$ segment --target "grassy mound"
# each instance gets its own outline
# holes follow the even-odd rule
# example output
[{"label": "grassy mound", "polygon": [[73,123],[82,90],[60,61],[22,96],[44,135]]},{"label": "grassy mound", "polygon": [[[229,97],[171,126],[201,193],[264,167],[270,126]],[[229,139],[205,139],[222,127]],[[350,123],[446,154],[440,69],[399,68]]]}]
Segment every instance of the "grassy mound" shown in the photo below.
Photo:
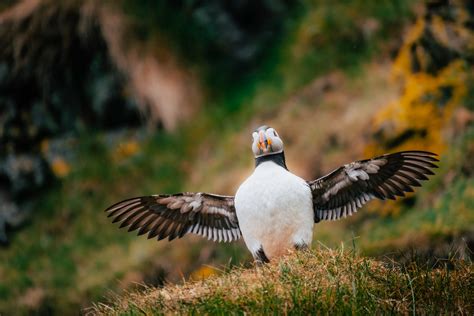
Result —
[{"label": "grassy mound", "polygon": [[474,266],[466,262],[449,260],[441,262],[436,269],[414,261],[402,265],[394,262],[383,262],[361,257],[354,252],[342,249],[330,250],[320,247],[314,251],[296,253],[262,267],[246,269],[238,268],[219,276],[200,281],[187,283],[183,285],[171,285],[160,288],[151,288],[114,299],[111,305],[100,304],[91,309],[92,313],[109,315],[168,314],[214,314],[218,315],[239,314],[311,314],[316,311],[323,314],[329,313],[346,314],[400,313],[439,314],[472,314],[474,310]]},{"label": "grassy mound", "polygon": [[[188,276],[204,264],[218,265],[229,261],[242,262],[250,258],[242,243],[215,246],[190,236],[170,244],[152,242],[118,230],[104,215],[103,209],[120,199],[145,194],[178,192],[188,190],[232,194],[239,179],[247,173],[247,169],[253,162],[248,147],[248,134],[251,125],[270,121],[268,113],[279,113],[279,108],[287,99],[298,96],[300,89],[330,71],[356,72],[371,57],[388,50],[385,46],[393,46],[388,39],[399,38],[399,30],[411,14],[407,1],[385,2],[375,5],[350,0],[346,6],[327,1],[305,1],[300,15],[289,21],[288,34],[282,37],[279,49],[270,49],[268,60],[240,82],[215,91],[217,95],[206,101],[206,110],[196,116],[193,121],[172,134],[160,133],[145,135],[131,131],[122,134],[104,135],[89,130],[70,143],[78,150],[76,159],[70,163],[68,173],[60,168],[63,179],[33,205],[35,211],[31,221],[18,233],[11,236],[11,247],[0,252],[0,314],[15,311],[19,313],[36,312],[68,314],[90,305],[91,300],[100,300],[107,289],[119,290],[137,282],[159,285],[163,275],[171,282],[180,280],[183,275]],[[297,115],[309,117],[308,111],[315,112],[316,104],[298,104]],[[307,90],[302,99],[310,100],[312,91],[328,90],[324,84]],[[280,117],[290,119],[295,112],[288,107]],[[365,21],[369,18],[376,27],[368,33]],[[314,133],[303,139],[299,144],[313,137]]]},{"label": "grassy mound", "polygon": [[[12,235],[12,246],[0,252],[0,313],[47,313],[70,314],[102,299],[108,289],[120,293],[137,282],[159,287],[163,281],[174,283],[190,276],[212,274],[207,267],[246,262],[251,259],[242,242],[229,245],[215,245],[191,236],[169,243],[158,243],[126,233],[110,223],[103,213],[104,208],[121,199],[144,194],[180,192],[186,190],[231,194],[254,167],[249,146],[249,131],[263,123],[276,127],[285,140],[288,166],[296,174],[307,179],[314,179],[351,160],[369,157],[367,146],[378,134],[372,130],[373,119],[384,105],[397,101],[410,101],[388,77],[393,67],[387,60],[399,50],[403,36],[401,30],[408,26],[413,15],[410,1],[385,1],[371,3],[355,0],[339,3],[323,0],[305,0],[302,12],[290,24],[277,49],[271,49],[267,60],[255,71],[247,72],[245,79],[216,90],[206,102],[205,109],[173,134],[127,131],[122,134],[104,135],[91,130],[70,143],[78,149],[77,158],[64,178],[36,203],[34,217],[22,231]],[[110,306],[98,305],[92,312],[105,314],[172,313],[225,313],[262,312],[301,313],[309,311],[360,313],[368,312],[472,313],[472,264],[448,261],[448,268],[432,268],[402,260],[405,264],[384,263],[362,258],[346,252],[334,252],[319,249],[316,253],[298,254],[279,263],[252,270],[237,269],[206,281],[143,291],[115,298]],[[361,255],[378,256],[413,248],[424,258],[444,257],[459,246],[458,258],[473,259],[474,187],[474,138],[473,93],[467,80],[465,101],[456,98],[458,104],[443,135],[446,145],[437,174],[416,193],[399,204],[373,202],[356,215],[344,221],[320,223],[315,227],[315,238],[332,248],[356,238]],[[427,81],[428,93],[433,90],[432,81]]]}]

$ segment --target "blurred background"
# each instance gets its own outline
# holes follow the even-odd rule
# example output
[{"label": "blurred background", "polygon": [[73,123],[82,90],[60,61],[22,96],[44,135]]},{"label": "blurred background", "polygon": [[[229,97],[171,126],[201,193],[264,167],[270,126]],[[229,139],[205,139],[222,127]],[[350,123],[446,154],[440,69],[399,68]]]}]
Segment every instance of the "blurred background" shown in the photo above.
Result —
[{"label": "blurred background", "polygon": [[370,203],[355,216],[340,222],[326,222],[316,225],[314,245],[353,247],[363,255],[400,260],[413,251],[423,260],[435,261],[445,257],[474,258],[474,3],[469,0],[385,0],[379,1],[345,0],[178,1],[2,0],[0,10],[0,313],[22,313],[54,314],[75,313],[114,294],[144,284],[159,285],[203,278],[252,261],[243,243],[216,244],[191,235],[171,243],[138,238],[110,223],[103,211],[107,206],[126,198],[147,194],[199,191],[233,195],[241,181],[252,172],[254,162],[250,147],[252,129],[264,124],[276,127],[284,140],[289,169],[308,180],[322,176],[338,166],[354,160],[404,149],[430,150],[442,156],[437,175],[415,194],[396,202]]}]

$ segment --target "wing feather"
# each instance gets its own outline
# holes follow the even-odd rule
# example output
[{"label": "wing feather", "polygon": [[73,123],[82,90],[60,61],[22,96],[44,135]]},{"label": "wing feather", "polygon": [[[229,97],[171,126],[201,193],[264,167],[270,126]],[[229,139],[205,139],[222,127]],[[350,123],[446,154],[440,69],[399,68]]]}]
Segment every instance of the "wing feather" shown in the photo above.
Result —
[{"label": "wing feather", "polygon": [[350,216],[366,203],[375,198],[383,200],[388,199],[394,200],[397,196],[402,197],[408,192],[414,192],[413,187],[421,186],[420,181],[428,180],[428,176],[434,175],[433,168],[439,168],[435,163],[439,161],[436,154],[425,151],[404,151],[385,155],[369,159],[353,162],[337,169],[322,178],[308,182],[311,188],[313,197],[313,205],[315,213],[315,222],[319,219],[334,220]]},{"label": "wing feather", "polygon": [[107,216],[111,218],[113,223],[120,222],[120,228],[128,227],[128,231],[134,231],[138,229],[138,235],[148,234],[148,238],[156,238],[160,240],[166,238],[170,240],[182,237],[188,233],[198,234],[210,240],[219,241],[232,241],[240,238],[241,234],[235,210],[233,197],[202,193],[180,193],[171,195],[155,195],[131,198],[117,203],[106,209]]},{"label": "wing feather", "polygon": [[150,231],[152,227],[152,224],[157,221],[158,217],[156,216],[157,215],[151,214],[148,219],[139,229],[137,235],[142,235]]}]

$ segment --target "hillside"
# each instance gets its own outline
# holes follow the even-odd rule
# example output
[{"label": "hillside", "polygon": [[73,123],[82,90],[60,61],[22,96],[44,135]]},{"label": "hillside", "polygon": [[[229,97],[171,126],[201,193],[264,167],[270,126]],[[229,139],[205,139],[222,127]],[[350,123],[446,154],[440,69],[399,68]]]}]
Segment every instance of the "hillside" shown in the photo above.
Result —
[{"label": "hillside", "polygon": [[[11,51],[19,56],[24,74],[17,79],[10,70],[10,56],[2,59],[8,67],[0,67],[0,104],[13,109],[23,101],[34,115],[11,114],[12,126],[1,122],[0,171],[12,175],[3,165],[2,149],[11,155],[12,140],[45,161],[49,183],[11,193],[30,213],[21,224],[6,226],[10,245],[0,249],[0,314],[66,314],[88,311],[104,314],[175,313],[222,313],[226,311],[273,312],[282,305],[286,313],[303,313],[317,308],[324,312],[388,312],[436,314],[442,312],[472,314],[474,239],[474,66],[474,11],[469,1],[348,1],[304,0],[288,7],[272,5],[277,1],[258,2],[262,10],[269,10],[268,20],[247,26],[244,19],[208,19],[214,14],[225,17],[252,12],[211,2],[201,3],[123,0],[123,7],[83,0],[59,1],[13,1],[41,8],[28,15],[0,15],[0,32],[17,44],[0,53]],[[199,191],[232,195],[254,166],[249,144],[251,130],[262,124],[274,126],[284,138],[288,169],[306,179],[315,179],[352,160],[404,149],[424,149],[440,153],[440,169],[416,193],[396,202],[371,202],[346,221],[318,223],[314,232],[314,252],[292,256],[264,268],[251,269],[251,258],[242,241],[231,244],[215,244],[191,235],[169,243],[138,238],[110,223],[102,210],[121,199],[148,194]],[[74,22],[63,33],[47,32],[56,20]],[[63,49],[58,66],[48,52]],[[26,97],[22,90],[34,83],[34,93]],[[245,288],[230,289],[237,282],[256,286]],[[0,183],[0,196],[11,188]],[[18,18],[10,24],[3,16]],[[245,294],[253,298],[244,304]],[[83,27],[89,31],[75,35]],[[53,74],[47,71],[53,62]],[[211,277],[201,282],[189,281]]]},{"label": "hillside", "polygon": [[422,263],[410,262],[403,265],[395,262],[381,262],[358,256],[354,250],[318,248],[317,250],[290,255],[278,262],[250,269],[236,268],[217,277],[212,277],[202,281],[188,282],[182,285],[169,285],[161,289],[145,288],[140,292],[130,293],[122,297],[113,297],[111,305],[99,304],[88,310],[93,315],[155,315],[170,314],[183,315],[210,314],[214,315],[255,314],[263,315],[274,314],[278,315],[325,314],[443,314],[471,315],[474,311],[474,266],[466,262],[451,260],[442,261],[438,270]]},{"label": "hillside", "polygon": [[[442,155],[438,174],[413,196],[401,202],[373,203],[349,220],[315,225],[315,245],[317,252],[302,260],[293,258],[259,270],[237,270],[201,283],[187,283],[182,286],[167,285],[161,289],[150,288],[129,295],[113,297],[111,305],[97,305],[96,313],[218,313],[306,313],[317,310],[327,313],[376,313],[387,312],[432,314],[457,312],[463,314],[471,313],[473,301],[470,295],[473,277],[474,197],[473,166],[470,159],[474,141],[470,75],[473,65],[454,59],[452,64],[432,66],[439,48],[431,52],[421,29],[430,29],[429,23],[419,19],[406,33],[405,41],[393,63],[382,54],[358,67],[357,71],[330,71],[318,76],[281,99],[273,106],[264,105],[275,95],[273,90],[263,88],[249,102],[253,110],[245,115],[251,121],[243,124],[246,131],[263,122],[276,127],[285,138],[288,165],[291,170],[307,179],[315,178],[348,161],[389,151],[416,148],[436,151]],[[207,137],[196,156],[190,178],[191,185],[212,192],[231,193],[252,169],[252,163],[240,149],[247,145],[248,137],[232,126]],[[356,256],[321,249],[319,243],[336,249],[342,243],[354,245],[360,254]],[[219,275],[220,265],[204,266],[193,275]],[[419,42],[425,53],[410,56],[409,46]],[[406,60],[418,60],[426,72],[414,69]],[[447,87],[453,89],[448,98],[438,93]],[[374,261],[359,255],[374,256],[384,260]],[[295,273],[285,279],[286,269]],[[237,164],[228,164],[233,160],[243,161]],[[334,270],[342,273],[333,275]]]}]

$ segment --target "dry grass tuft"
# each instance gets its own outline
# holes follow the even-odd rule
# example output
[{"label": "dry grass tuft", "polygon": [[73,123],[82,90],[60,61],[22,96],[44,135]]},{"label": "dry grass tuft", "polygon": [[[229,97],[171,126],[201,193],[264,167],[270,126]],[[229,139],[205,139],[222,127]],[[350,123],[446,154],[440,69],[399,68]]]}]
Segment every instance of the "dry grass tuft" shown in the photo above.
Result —
[{"label": "dry grass tuft", "polygon": [[298,252],[264,266],[247,269],[237,268],[220,276],[212,277],[203,281],[191,282],[180,285],[170,285],[163,288],[146,288],[141,292],[130,293],[123,297],[115,297],[110,305],[102,304],[95,305],[89,312],[96,315],[143,314],[234,314],[238,313],[263,314],[277,314],[340,313],[380,313],[393,312],[406,314],[411,313],[432,314],[447,313],[472,314],[474,310],[474,268],[472,263],[449,260],[442,268],[434,269],[426,265],[410,262],[402,265],[394,262],[382,262],[358,256],[353,251],[324,249],[320,247],[316,251]]}]

